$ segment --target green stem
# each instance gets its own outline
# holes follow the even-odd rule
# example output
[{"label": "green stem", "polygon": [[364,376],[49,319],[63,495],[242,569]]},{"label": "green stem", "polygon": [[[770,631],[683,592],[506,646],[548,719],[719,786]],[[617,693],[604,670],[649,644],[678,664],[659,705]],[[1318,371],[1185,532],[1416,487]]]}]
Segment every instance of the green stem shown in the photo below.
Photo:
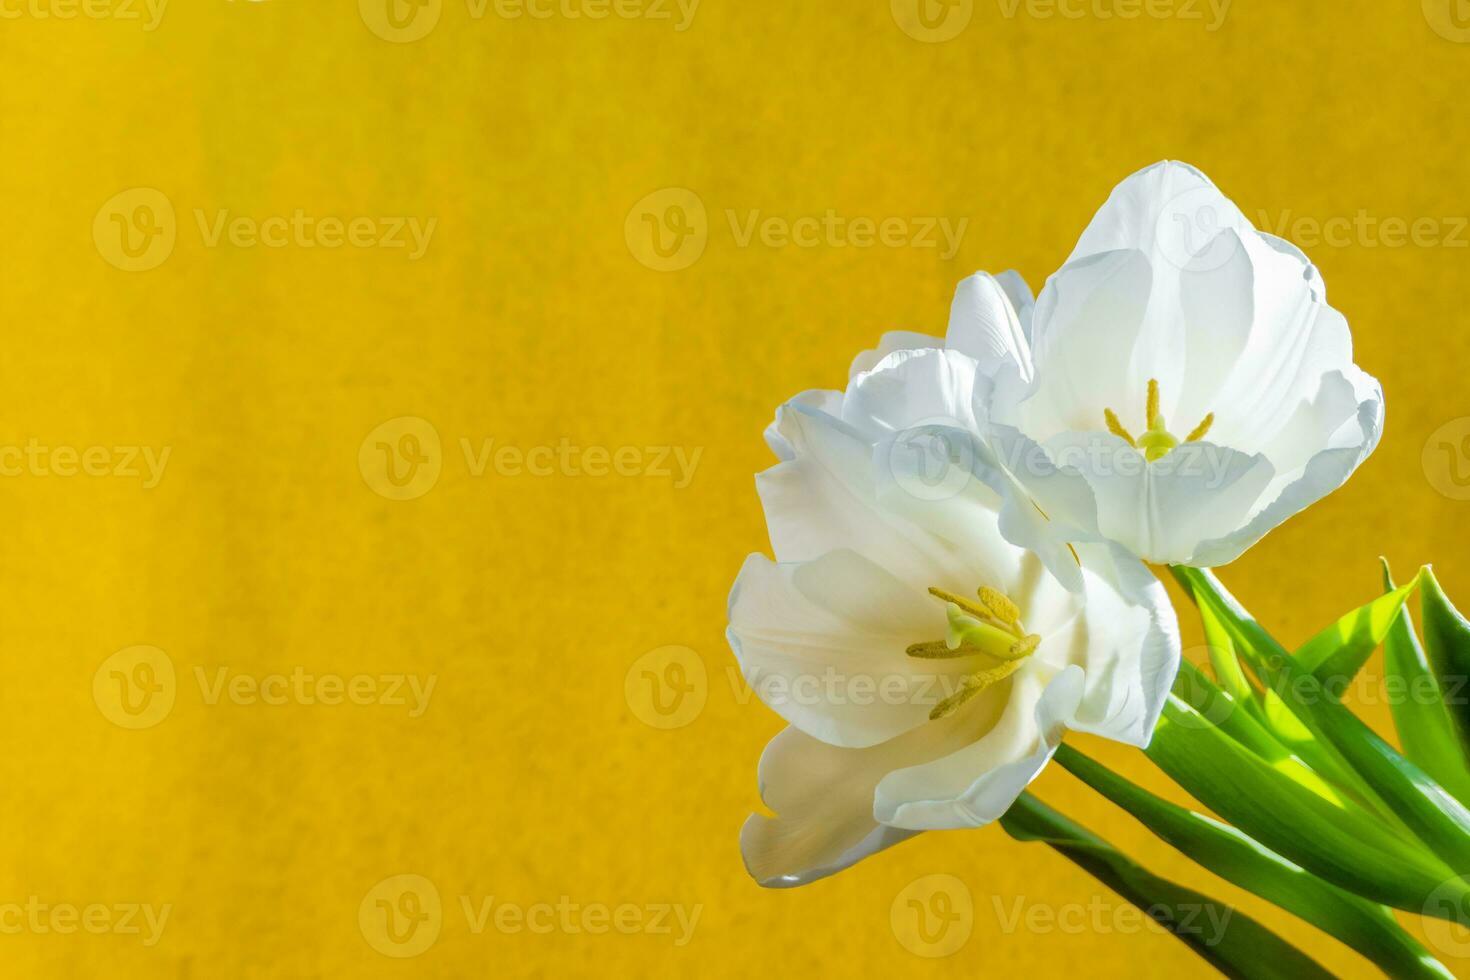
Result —
[{"label": "green stem", "polygon": [[1152,874],[1102,839],[1025,792],[1000,821],[1004,830],[1018,841],[1043,841],[1155,920],[1227,977],[1243,980],[1309,980],[1333,976],[1325,968],[1267,928],[1232,907]]},{"label": "green stem", "polygon": [[1130,814],[1160,838],[1213,873],[1269,901],[1336,938],[1372,961],[1391,977],[1452,979],[1453,975],[1401,928],[1389,910],[1323,881],[1231,827],[1157,797],[1064,743],[1055,756],[1057,762],[1093,789]]}]

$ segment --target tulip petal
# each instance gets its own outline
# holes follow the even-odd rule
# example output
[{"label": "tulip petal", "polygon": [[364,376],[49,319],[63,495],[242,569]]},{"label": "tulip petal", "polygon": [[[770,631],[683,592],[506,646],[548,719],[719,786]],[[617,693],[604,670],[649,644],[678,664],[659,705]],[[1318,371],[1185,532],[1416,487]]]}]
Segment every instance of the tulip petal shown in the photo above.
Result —
[{"label": "tulip petal", "polygon": [[873,789],[885,771],[883,747],[867,750],[839,749],[812,738],[795,728],[788,728],[771,740],[760,760],[759,775],[762,799],[778,816],[751,815],[741,829],[740,846],[748,873],[766,887],[796,887],[831,875],[874,853],[914,836],[914,832],[880,825],[872,816]]},{"label": "tulip petal", "polygon": [[944,607],[854,552],[840,550],[809,563],[777,565],[761,555],[749,556],[731,593],[729,639],[747,682],[763,701],[792,725],[832,746],[869,747],[927,723],[931,709],[947,694],[957,689],[964,674],[977,668],[975,657],[946,660],[911,658],[904,653],[909,643],[945,636]]},{"label": "tulip petal", "polygon": [[1047,682],[1039,668],[1029,666],[1012,676],[1002,716],[984,736],[939,759],[891,772],[879,782],[874,799],[874,816],[884,824],[914,830],[951,829],[982,826],[999,818],[1042,769],[1058,745],[1079,704],[1084,690],[1083,670],[1072,665]]},{"label": "tulip petal", "polygon": [[915,831],[881,824],[875,814],[875,792],[880,782],[893,771],[949,757],[996,726],[1003,703],[1003,690],[991,689],[946,719],[928,724],[882,744],[861,748],[844,748],[826,744],[793,727],[785,729],[769,743],[760,761],[759,782],[762,799],[775,816],[752,815],[741,830],[741,848],[749,872],[764,886],[787,887],[805,884],[840,870],[869,855],[911,837]]},{"label": "tulip petal", "polygon": [[[1004,284],[994,276],[981,272],[964,279],[957,288],[952,305],[946,347],[970,355],[978,362],[983,373],[992,374],[1000,364],[1008,362],[1015,365],[1024,379],[1029,380],[1032,374],[1031,354],[1029,339]],[[1012,288],[1019,275],[1013,273]]]},{"label": "tulip petal", "polygon": [[1328,390],[1343,383],[1350,384],[1357,400],[1356,413],[1297,471],[1298,475],[1237,531],[1201,542],[1186,563],[1196,567],[1216,567],[1228,564],[1268,532],[1295,514],[1340,487],[1356,469],[1375,449],[1381,436],[1384,412],[1381,388],[1376,381],[1353,366],[1345,372],[1331,375],[1323,381],[1323,389]]},{"label": "tulip petal", "polygon": [[779,410],[771,439],[784,461],[757,475],[756,482],[776,560],[783,562],[809,561],[837,549],[852,548],[907,582],[921,581],[937,567],[953,566],[955,561],[941,544],[916,530],[900,517],[884,510],[877,504],[871,442],[833,416],[802,403],[791,403]]},{"label": "tulip petal", "polygon": [[1085,670],[1085,689],[1070,728],[1146,748],[1179,670],[1180,635],[1176,613],[1161,582],[1140,562],[1118,546],[1110,544],[1085,544],[1076,546],[1084,568],[1085,594],[1084,614],[1078,618],[1084,630],[1076,646],[1085,653],[1074,661]]},{"label": "tulip petal", "polygon": [[849,380],[855,378],[860,374],[872,370],[889,355],[898,351],[944,347],[944,341],[939,338],[920,333],[907,331],[893,331],[882,334],[878,348],[863,351],[854,358],[849,370]]},{"label": "tulip petal", "polygon": [[1143,417],[1144,387],[1130,383],[1130,362],[1144,324],[1154,275],[1145,254],[1134,249],[1094,254],[1070,264],[1049,279],[1038,300],[1033,320],[1035,387],[1020,393],[1012,388],[1000,388],[987,416],[993,421],[1017,426],[1033,438],[1043,442],[1061,432],[1101,428],[1104,408],[1111,408],[1129,417]]}]

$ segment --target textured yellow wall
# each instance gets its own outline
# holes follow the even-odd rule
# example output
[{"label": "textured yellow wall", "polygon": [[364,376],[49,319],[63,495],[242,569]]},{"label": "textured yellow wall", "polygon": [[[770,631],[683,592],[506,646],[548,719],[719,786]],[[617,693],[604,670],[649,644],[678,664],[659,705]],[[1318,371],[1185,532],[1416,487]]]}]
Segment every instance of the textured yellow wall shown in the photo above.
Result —
[{"label": "textured yellow wall", "polygon": [[[759,435],[777,403],[802,388],[839,385],[850,357],[889,327],[941,330],[955,281],[975,269],[1019,268],[1038,288],[1117,179],[1164,156],[1199,164],[1253,217],[1293,224],[1355,328],[1359,363],[1385,383],[1389,419],[1382,449],[1346,488],[1257,547],[1223,576],[1285,638],[1296,642],[1377,588],[1376,556],[1435,562],[1450,592],[1470,600],[1470,501],[1427,442],[1439,427],[1468,414],[1466,103],[1470,53],[1448,3],[1317,2],[1072,0],[1067,15],[1039,2],[932,0],[927,28],[905,0],[777,2],[540,0],[537,19],[495,0],[195,2],[0,0],[0,318],[0,432],[3,514],[0,871],[0,957],[12,977],[753,976],[1195,975],[1200,964],[1174,940],[1140,928],[1103,889],[1050,852],[991,830],[928,836],[803,891],[762,892],[744,876],[735,834],[756,800],[754,762],[778,720],[732,687],[723,636],[725,592],[743,556],[766,543],[751,476],[770,461]],[[948,959],[913,956],[889,922],[893,903],[916,878],[953,873],[974,900],[967,941]],[[1038,791],[1168,874],[1237,898],[1056,770]],[[662,730],[647,700],[639,658],[666,646],[689,647],[708,679]],[[422,931],[400,947],[374,931],[403,874],[425,877]],[[849,227],[781,247],[780,223],[828,215],[891,221],[889,243],[855,248]],[[1343,976],[1373,975],[1357,956],[1252,899],[1245,902]],[[1005,929],[1016,905],[1055,910],[1092,903],[1083,927]],[[1156,789],[1164,782],[1135,754],[1093,746],[1105,759]],[[170,910],[160,935],[119,921],[129,903]],[[653,251],[645,212],[693,232]],[[379,442],[423,459],[389,482]],[[700,909],[690,937],[650,908]],[[953,249],[927,236],[917,218],[965,230]],[[1420,224],[1417,244],[1396,244],[1394,219]],[[403,676],[434,687],[419,711]],[[514,927],[517,908],[551,931]]]}]

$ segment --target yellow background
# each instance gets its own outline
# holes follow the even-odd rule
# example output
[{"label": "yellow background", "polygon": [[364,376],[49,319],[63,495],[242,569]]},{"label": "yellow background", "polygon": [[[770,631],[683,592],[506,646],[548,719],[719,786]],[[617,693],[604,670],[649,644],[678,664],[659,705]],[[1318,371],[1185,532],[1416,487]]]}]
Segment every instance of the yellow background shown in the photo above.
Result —
[{"label": "yellow background", "polygon": [[[891,327],[941,331],[954,283],[973,270],[1017,267],[1037,289],[1118,179],[1164,156],[1200,165],[1253,217],[1449,219],[1470,213],[1463,112],[1470,54],[1437,7],[1439,34],[1417,1],[1235,2],[1219,31],[1187,17],[1045,17],[982,0],[953,40],[925,44],[902,30],[887,0],[704,0],[687,31],[653,18],[509,19],[446,0],[425,37],[400,44],[374,34],[354,0],[177,1],[150,32],[137,19],[45,18],[13,0],[0,24],[0,317],[0,445],[172,447],[163,479],[25,473],[0,479],[4,535],[0,902],[172,904],[160,943],[125,935],[0,934],[5,973],[22,977],[795,976],[1193,975],[1201,964],[1171,937],[1104,930],[1005,934],[991,898],[1057,907],[1110,895],[1051,851],[1013,843],[997,829],[927,836],[803,891],[763,892],[742,871],[736,831],[756,802],[755,761],[778,719],[730,686],[724,596],[744,554],[766,545],[751,475],[771,461],[759,435],[777,403],[803,388],[840,386],[850,357]],[[1389,415],[1383,447],[1346,488],[1266,539],[1223,577],[1285,640],[1298,641],[1377,589],[1377,554],[1404,571],[1433,560],[1451,594],[1470,602],[1470,503],[1440,494],[1420,452],[1437,428],[1466,414],[1465,232],[1458,247],[1377,247],[1365,238],[1308,248],[1354,328],[1358,362],[1385,383]],[[208,246],[194,214],[417,217],[438,223],[422,259],[392,249]],[[703,905],[692,942],[659,935],[471,932],[458,897],[502,901]],[[436,675],[437,687],[421,718],[400,707],[207,703],[194,677],[196,674]],[[741,247],[726,217],[822,215],[970,220],[957,256],[915,247]],[[703,452],[691,483],[655,476],[471,475],[459,443],[683,448]],[[890,904],[910,882],[936,872],[957,875],[974,896],[973,935],[947,959],[911,956],[890,928]],[[358,928],[358,907],[377,882],[402,873],[428,877],[445,903],[438,941],[410,960],[380,956]],[[164,650],[177,671],[176,704],[154,728],[113,725],[93,695],[94,674],[111,654],[142,643]],[[357,460],[369,432],[399,416],[426,420],[442,438],[439,479],[423,497],[399,502],[374,493]],[[625,698],[625,678],[640,656],[667,645],[690,647],[708,668],[707,705],[682,729],[651,728]],[[707,209],[705,252],[686,269],[660,273],[638,262],[625,230],[636,203],[666,187],[690,189]],[[176,247],[156,269],[122,272],[92,229],[104,201],[137,187],[159,190],[176,211]],[[1054,769],[1038,792],[1158,869],[1224,897],[1240,898]],[[1346,949],[1249,897],[1243,903],[1345,977],[1374,974]],[[1091,745],[1107,761],[1160,791],[1165,781],[1135,754]]]}]

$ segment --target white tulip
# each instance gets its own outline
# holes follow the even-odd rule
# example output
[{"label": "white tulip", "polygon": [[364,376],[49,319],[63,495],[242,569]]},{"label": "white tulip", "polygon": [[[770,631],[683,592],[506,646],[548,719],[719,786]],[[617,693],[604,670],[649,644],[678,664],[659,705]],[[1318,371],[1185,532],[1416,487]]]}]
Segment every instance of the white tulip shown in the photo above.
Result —
[{"label": "white tulip", "polygon": [[[976,474],[1008,496],[1007,529],[1014,541],[1042,552],[1053,569],[1066,576],[1064,542],[1113,541],[1147,561],[1208,567],[1229,563],[1278,524],[1341,486],[1378,444],[1384,417],[1380,385],[1354,364],[1347,321],[1328,304],[1320,273],[1294,245],[1257,231],[1200,171],[1169,161],[1132,175],[1115,190],[1033,306],[1015,277],[1002,284],[982,274],[961,284],[953,308],[948,344],[984,358],[988,381],[978,386],[974,415],[984,447]],[[889,337],[889,347],[922,346],[916,335]]]},{"label": "white tulip", "polygon": [[747,560],[731,593],[729,639],[749,685],[791,725],[769,744],[760,764],[760,792],[775,816],[751,816],[740,836],[747,867],[762,884],[787,887],[820,878],[922,830],[974,827],[998,819],[1044,766],[1069,728],[1146,746],[1179,664],[1179,640],[1175,616],[1157,579],[1122,550],[1104,543],[1080,543],[1068,554],[1077,588],[1068,589],[1037,556],[1007,541],[1000,531],[1000,496],[973,476],[975,386],[987,384],[979,360],[957,350],[913,349],[874,359],[870,370],[859,369],[846,392],[808,392],[782,408],[767,436],[781,462],[757,478],[776,561],[755,554]]}]

